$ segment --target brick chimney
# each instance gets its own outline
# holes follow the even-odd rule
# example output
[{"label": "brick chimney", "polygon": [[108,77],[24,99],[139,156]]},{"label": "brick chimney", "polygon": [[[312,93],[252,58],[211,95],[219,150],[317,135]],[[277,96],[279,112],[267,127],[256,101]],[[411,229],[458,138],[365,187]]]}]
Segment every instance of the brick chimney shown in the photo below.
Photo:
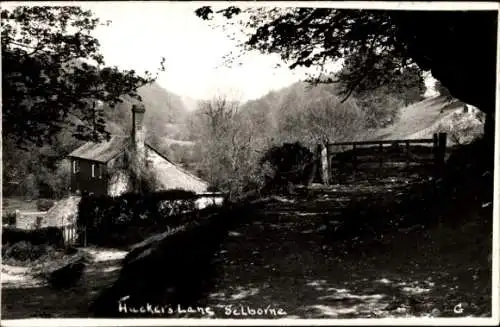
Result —
[{"label": "brick chimney", "polygon": [[131,150],[135,168],[139,168],[144,166],[146,158],[145,149],[145,139],[146,131],[144,125],[144,119],[145,109],[144,105],[140,104],[141,105],[133,105],[132,110],[132,115]]}]

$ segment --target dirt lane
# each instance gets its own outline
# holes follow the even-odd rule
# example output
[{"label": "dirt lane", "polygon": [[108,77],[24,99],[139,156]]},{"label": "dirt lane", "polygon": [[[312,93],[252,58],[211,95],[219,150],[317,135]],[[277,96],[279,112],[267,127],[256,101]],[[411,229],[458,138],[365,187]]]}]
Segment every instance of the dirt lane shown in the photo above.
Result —
[{"label": "dirt lane", "polygon": [[[464,226],[460,229],[437,229],[428,231],[411,229],[402,229],[378,235],[374,238],[354,238],[346,240],[336,240],[338,226],[346,222],[339,212],[348,205],[348,201],[342,202],[349,192],[359,197],[362,192],[354,187],[331,187],[328,192],[323,191],[306,199],[301,196],[275,199],[260,206],[253,220],[230,232],[217,258],[219,277],[207,303],[216,308],[217,318],[357,318],[415,316],[457,316],[453,309],[459,304],[467,308],[461,315],[487,316],[490,312],[490,275],[486,258],[475,256],[473,246],[483,237],[471,226]],[[249,314],[254,310],[268,307],[286,310],[287,316]],[[387,185],[380,184],[370,189],[374,202],[380,201],[376,196],[387,193]],[[450,232],[452,237],[443,237]]]},{"label": "dirt lane", "polygon": [[92,263],[88,265],[81,280],[74,287],[58,291],[50,288],[44,280],[36,277],[27,267],[2,266],[2,319],[15,319],[39,317],[48,318],[75,318],[88,316],[88,305],[104,287],[111,285],[118,276],[121,260],[126,255],[123,251],[89,248],[84,250],[93,257]]}]

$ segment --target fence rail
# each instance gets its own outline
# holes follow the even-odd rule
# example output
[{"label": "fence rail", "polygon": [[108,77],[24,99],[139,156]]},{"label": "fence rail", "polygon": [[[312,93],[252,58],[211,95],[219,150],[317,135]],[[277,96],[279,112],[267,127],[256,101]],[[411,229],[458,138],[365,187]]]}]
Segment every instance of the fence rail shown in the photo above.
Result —
[{"label": "fence rail", "polygon": [[423,139],[408,139],[386,140],[377,140],[367,141],[345,142],[341,142],[329,143],[328,146],[329,148],[337,146],[352,146],[375,145],[386,144],[388,145],[404,143],[405,144],[431,144],[435,141],[431,138],[427,139],[421,138]]}]

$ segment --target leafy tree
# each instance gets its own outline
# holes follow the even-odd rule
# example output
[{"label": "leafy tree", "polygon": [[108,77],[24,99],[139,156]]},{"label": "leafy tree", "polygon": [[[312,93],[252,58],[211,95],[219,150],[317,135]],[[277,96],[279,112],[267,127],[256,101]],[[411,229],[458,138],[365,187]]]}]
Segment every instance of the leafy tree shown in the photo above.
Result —
[{"label": "leafy tree", "polygon": [[52,141],[57,133],[64,129],[71,129],[75,137],[84,140],[100,140],[110,135],[105,129],[106,123],[101,102],[113,107],[121,101],[121,96],[126,95],[139,99],[137,88],[152,82],[156,78],[148,72],[143,76],[139,76],[132,70],[121,71],[116,67],[107,67],[99,50],[99,41],[90,34],[96,27],[103,24],[90,12],[74,6],[51,7],[47,6],[21,6],[11,10],[1,10],[1,21],[3,109],[2,114],[4,135],[14,140],[18,145],[26,148],[30,144],[42,145]]},{"label": "leafy tree", "polygon": [[[397,120],[401,107],[405,107],[415,102],[422,100],[426,89],[421,70],[414,65],[402,68],[394,73],[390,81],[382,84],[374,84],[369,80],[362,81],[352,95],[357,105],[362,108],[369,128],[385,127],[393,123]],[[350,60],[347,60],[339,74],[341,78],[349,74],[349,68]]]},{"label": "leafy tree", "polygon": [[[216,14],[223,15],[228,19],[225,24],[239,27],[246,37],[241,44],[242,52],[256,50],[267,54],[278,53],[291,69],[298,67],[318,67],[318,74],[312,75],[310,80],[328,82],[338,79],[342,84],[342,93],[346,98],[366,82],[371,88],[389,84],[402,69],[416,65],[423,70],[431,70],[434,77],[442,82],[454,96],[481,109],[487,113],[493,113],[495,106],[497,21],[498,11],[420,11],[346,10],[326,8],[251,8],[243,10],[234,6],[215,11],[210,7],[201,7],[194,12],[200,17],[209,20]],[[344,59],[349,60],[351,69],[348,73],[335,77],[328,68],[328,64]],[[485,129],[491,138],[493,134],[492,115],[488,115],[490,122]],[[244,14],[248,19],[234,20],[234,15]]]},{"label": "leafy tree", "polygon": [[453,97],[450,92],[441,82],[437,81],[436,81],[434,86],[436,91],[442,96],[445,96],[448,101],[449,99],[449,101],[453,99]]},{"label": "leafy tree", "polygon": [[379,90],[370,92],[357,92],[354,100],[361,109],[364,114],[365,123],[365,127],[374,128],[386,127],[394,123],[399,118],[400,108],[406,105],[403,100],[386,90],[388,89],[382,86]]},{"label": "leafy tree", "polygon": [[347,102],[341,103],[335,95],[331,95],[323,97],[316,97],[312,95],[315,93],[305,93],[306,98],[309,94],[309,99],[304,99],[300,102],[296,102],[293,107],[288,106],[282,110],[282,115],[278,127],[277,133],[282,136],[280,139],[291,142],[300,141],[312,148],[319,143],[326,143],[345,140],[352,138],[363,130],[365,123],[365,118],[360,108],[351,100]]},{"label": "leafy tree", "polygon": [[69,162],[61,161],[69,152],[82,143],[71,137],[70,133],[60,133],[55,136],[55,141],[53,145],[47,145],[39,147],[31,146],[27,149],[23,149],[18,147],[15,141],[9,138],[4,138],[2,145],[3,164],[2,175],[2,185],[4,188],[4,196],[31,196],[35,194],[45,197],[54,198],[59,198],[67,194],[67,189],[69,181],[69,172],[70,166]]},{"label": "leafy tree", "polygon": [[[346,100],[355,90],[372,90],[389,83],[394,88],[399,87],[402,81],[400,77],[402,69],[413,63],[411,59],[403,54],[404,50],[397,40],[396,26],[390,23],[390,15],[386,12],[354,11],[344,10],[304,8],[288,8],[278,9],[252,8],[244,11],[249,15],[249,20],[241,25],[241,29],[248,29],[253,32],[246,32],[248,38],[240,46],[243,51],[258,50],[263,53],[277,53],[291,68],[316,66],[320,68],[318,74],[310,76],[310,81],[315,83],[339,81],[342,85],[341,93]],[[344,68],[338,76],[328,69],[327,65],[344,59]],[[196,11],[200,17],[208,19],[212,10],[206,6]],[[240,14],[240,9],[232,7],[219,11],[230,17],[227,13]]]}]

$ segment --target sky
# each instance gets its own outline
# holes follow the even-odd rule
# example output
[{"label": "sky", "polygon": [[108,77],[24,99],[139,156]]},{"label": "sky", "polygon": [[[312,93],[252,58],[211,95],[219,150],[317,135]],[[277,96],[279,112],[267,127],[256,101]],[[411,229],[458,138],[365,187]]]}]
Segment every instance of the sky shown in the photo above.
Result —
[{"label": "sky", "polygon": [[102,2],[81,5],[91,10],[102,20],[111,20],[110,26],[98,28],[95,34],[101,44],[101,49],[107,63],[125,69],[134,69],[138,72],[157,70],[161,57],[165,57],[166,71],[160,74],[157,82],[163,87],[175,93],[198,99],[206,99],[220,93],[242,100],[257,98],[274,89],[282,88],[304,77],[304,71],[290,71],[287,67],[274,68],[279,58],[250,53],[244,57],[242,65],[229,68],[223,65],[223,56],[236,48],[236,42],[229,39],[224,32],[210,27],[208,23],[195,15],[193,11],[201,5],[197,3],[165,2],[143,3],[129,2]]},{"label": "sky", "polygon": [[[112,25],[99,28],[95,34],[101,44],[101,48],[107,62],[125,69],[135,69],[139,72],[146,70],[156,71],[162,56],[166,58],[166,71],[160,74],[157,82],[163,87],[172,92],[197,99],[208,99],[219,93],[243,101],[260,97],[273,90],[280,89],[306,77],[306,69],[297,68],[292,71],[284,65],[276,69],[276,63],[282,63],[278,56],[263,55],[255,52],[246,54],[241,65],[229,67],[223,65],[223,56],[236,49],[236,42],[229,39],[226,34],[219,29],[215,29],[194,14],[194,10],[201,6],[200,3],[166,2],[97,2],[81,5],[91,10],[104,21],[110,20]],[[434,81],[431,76],[426,76],[427,96],[435,95],[433,88]],[[335,68],[341,68],[338,63]]]},{"label": "sky", "polygon": [[[196,16],[193,11],[203,4],[192,2],[125,2],[103,1],[101,2],[70,2],[90,10],[103,21],[111,20],[111,25],[99,27],[94,34],[101,44],[101,50],[107,65],[115,65],[123,69],[135,69],[139,74],[147,70],[154,72],[158,69],[161,58],[165,57],[166,72],[161,72],[157,81],[164,88],[180,95],[198,99],[208,99],[221,94],[243,101],[260,97],[271,91],[285,87],[305,77],[306,70],[298,68],[292,71],[284,65],[280,68],[274,67],[280,60],[277,56],[262,55],[254,52],[245,54],[241,65],[229,68],[223,65],[223,56],[236,49],[236,41],[231,41],[221,29],[214,29],[206,22]],[[425,81],[429,88],[428,95],[432,95],[433,80],[429,78]]]}]

